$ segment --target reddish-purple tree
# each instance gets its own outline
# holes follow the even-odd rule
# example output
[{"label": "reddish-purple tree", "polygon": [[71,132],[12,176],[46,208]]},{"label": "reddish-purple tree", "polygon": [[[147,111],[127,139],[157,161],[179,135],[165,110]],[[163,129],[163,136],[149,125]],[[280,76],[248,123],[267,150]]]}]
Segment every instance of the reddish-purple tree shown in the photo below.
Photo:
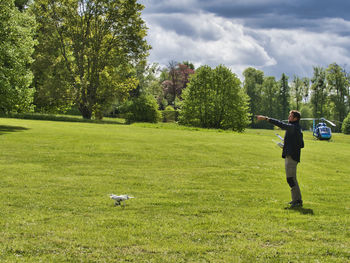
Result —
[{"label": "reddish-purple tree", "polygon": [[181,99],[182,90],[186,88],[187,84],[188,83],[191,76],[195,72],[192,65],[192,68],[190,63],[182,63],[184,64],[173,62],[175,61],[171,61],[168,66],[168,79],[164,80],[162,83],[164,93],[164,97],[167,99],[169,104],[173,104],[175,109],[176,107],[175,103],[176,97],[180,99]]}]

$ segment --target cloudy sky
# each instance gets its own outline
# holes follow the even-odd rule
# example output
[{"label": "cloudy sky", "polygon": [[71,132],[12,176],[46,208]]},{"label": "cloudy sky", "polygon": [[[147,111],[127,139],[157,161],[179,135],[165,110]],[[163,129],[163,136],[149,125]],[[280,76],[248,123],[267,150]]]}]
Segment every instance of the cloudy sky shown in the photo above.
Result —
[{"label": "cloudy sky", "polygon": [[222,64],[227,66],[240,77],[244,69],[248,67],[253,67],[264,71],[266,76],[275,76],[278,80],[283,72],[291,78],[295,75],[302,77],[311,77],[313,73],[313,66],[327,67],[331,63],[336,62],[350,72],[350,0],[203,0],[138,0],[145,6],[142,16],[148,27],[148,41],[152,48],[149,59],[150,62],[156,62],[163,66],[168,65],[169,61],[190,61],[197,67],[201,65],[209,65],[213,67]]}]

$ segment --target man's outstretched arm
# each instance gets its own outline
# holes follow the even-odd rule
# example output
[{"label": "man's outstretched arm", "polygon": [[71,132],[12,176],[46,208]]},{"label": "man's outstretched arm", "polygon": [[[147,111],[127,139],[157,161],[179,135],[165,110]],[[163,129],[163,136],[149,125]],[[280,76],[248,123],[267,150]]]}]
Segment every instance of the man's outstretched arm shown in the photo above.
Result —
[{"label": "man's outstretched arm", "polygon": [[294,131],[294,126],[291,124],[282,122],[282,121],[272,118],[270,118],[266,116],[260,115],[256,115],[257,120],[265,120],[276,126],[277,126],[284,130],[290,130],[291,132]]}]

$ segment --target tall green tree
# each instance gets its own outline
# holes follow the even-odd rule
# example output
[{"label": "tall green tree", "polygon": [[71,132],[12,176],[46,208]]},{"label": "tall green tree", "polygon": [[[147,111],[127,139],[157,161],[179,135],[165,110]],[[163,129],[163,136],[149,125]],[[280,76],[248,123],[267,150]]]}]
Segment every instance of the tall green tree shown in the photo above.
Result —
[{"label": "tall green tree", "polygon": [[209,66],[205,65],[198,68],[196,74],[192,77],[190,82],[187,87],[184,91],[183,95],[184,101],[183,106],[181,110],[180,117],[180,122],[184,124],[188,124],[194,126],[211,127],[211,122],[210,117],[215,113],[213,109],[213,105],[211,102],[212,98],[214,95],[214,91],[212,90],[214,86],[213,81],[213,71]]},{"label": "tall green tree", "polygon": [[345,119],[343,121],[341,129],[344,134],[350,134],[350,112]]},{"label": "tall green tree", "polygon": [[33,98],[33,89],[29,88],[33,77],[29,66],[32,62],[32,55],[35,43],[33,39],[35,27],[35,20],[28,10],[19,11],[15,5],[13,0],[1,0],[0,3],[0,85],[0,112],[8,113],[12,111],[19,112],[30,111]]},{"label": "tall green tree", "polygon": [[254,115],[262,113],[261,112],[261,96],[262,90],[261,92],[263,82],[264,80],[264,72],[251,67],[248,68],[243,71],[244,80],[244,84],[243,85],[246,93],[249,97],[249,103],[250,111],[252,114],[251,118],[252,122],[253,127],[254,125],[254,119],[255,121]]},{"label": "tall green tree", "polygon": [[316,118],[324,117],[328,117],[327,104],[327,97],[328,95],[326,81],[326,72],[324,68],[320,67],[314,67],[314,71],[313,76],[311,80],[311,101],[313,117]]},{"label": "tall green tree", "polygon": [[[38,20],[41,33],[39,41],[46,37],[55,42],[50,46],[57,46],[58,55],[53,62],[64,65],[57,65],[57,70],[46,74],[51,78],[59,78],[58,82],[65,81],[64,86],[68,89],[67,94],[73,95],[73,100],[84,118],[90,119],[93,115],[97,118],[102,118],[103,114],[117,98],[122,98],[127,96],[130,90],[134,89],[138,83],[134,66],[142,60],[146,58],[149,47],[146,42],[146,26],[141,17],[142,5],[135,0],[35,0],[34,5],[34,11]],[[49,50],[49,57],[55,57],[55,51]],[[47,56],[44,52],[41,56]]]},{"label": "tall green tree", "polygon": [[294,75],[291,88],[292,97],[292,101],[295,103],[295,108],[296,110],[300,110],[301,104],[303,97],[303,88],[304,84],[302,79],[295,75]]},{"label": "tall green tree", "polygon": [[53,113],[64,112],[69,109],[74,105],[75,90],[74,83],[70,77],[71,73],[66,65],[66,61],[62,55],[61,44],[57,39],[56,30],[54,26],[46,16],[37,16],[37,19],[39,26],[37,30],[37,37],[38,43],[35,49],[34,56],[34,62],[32,66],[32,71],[34,75],[33,86],[35,87],[34,102],[37,112]]},{"label": "tall green tree", "polygon": [[289,115],[290,107],[290,88],[288,82],[288,77],[283,73],[279,82],[279,86],[278,103],[279,116],[277,116],[281,119],[285,118]]},{"label": "tall green tree", "polygon": [[143,61],[136,66],[137,74],[137,78],[139,82],[138,86],[140,90],[140,93],[154,96],[156,98],[162,97],[162,89],[161,84],[158,77],[156,76],[159,74],[160,70],[159,64],[155,63],[151,64],[147,64],[146,61]]},{"label": "tall green tree", "polygon": [[197,69],[195,74],[191,78],[189,83],[183,94],[184,99],[183,106],[180,113],[180,121],[185,124],[209,128],[213,128],[232,129],[238,131],[243,131],[249,123],[248,102],[248,97],[241,87],[241,83],[237,76],[224,66],[221,65],[212,70],[209,66],[203,66]]},{"label": "tall green tree", "polygon": [[[277,112],[276,108],[278,101],[277,102],[278,92],[278,85],[275,79],[275,77],[271,76],[265,76],[264,79],[262,86],[261,107],[261,114],[268,116],[277,116]],[[268,124],[265,122],[259,122],[262,124]]]},{"label": "tall green tree", "polygon": [[349,95],[348,93],[349,81],[344,70],[340,66],[334,63],[329,65],[326,71],[327,72],[326,76],[329,92],[329,98],[334,106],[333,113],[334,111],[333,118],[338,121],[342,122],[348,114],[349,110],[347,106],[347,100]]},{"label": "tall green tree", "polygon": [[309,99],[310,83],[310,79],[306,77],[303,77],[302,80],[302,102],[305,103],[303,104],[308,103]]}]

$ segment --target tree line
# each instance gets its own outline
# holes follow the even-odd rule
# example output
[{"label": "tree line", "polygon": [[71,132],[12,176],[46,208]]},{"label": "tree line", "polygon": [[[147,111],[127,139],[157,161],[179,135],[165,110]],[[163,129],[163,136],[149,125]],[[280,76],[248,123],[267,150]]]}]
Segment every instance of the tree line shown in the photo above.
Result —
[{"label": "tree line", "polygon": [[[181,115],[179,121],[183,123],[202,127],[221,128],[227,128],[220,117],[227,114],[228,110],[223,113],[223,105],[227,105],[227,109],[231,107],[235,110],[240,109],[241,113],[239,119],[242,125],[247,125],[253,128],[273,128],[267,122],[256,122],[254,116],[258,114],[262,114],[279,119],[286,119],[290,110],[295,109],[300,111],[304,118],[326,118],[337,123],[336,131],[340,131],[342,123],[349,113],[350,109],[350,76],[342,67],[335,63],[331,64],[326,68],[314,66],[312,78],[294,76],[291,80],[286,74],[282,74],[279,80],[272,76],[265,76],[263,71],[250,67],[243,71],[243,82],[225,66],[221,65],[214,69],[204,65],[195,69],[192,63],[187,62],[177,63],[171,60],[166,68],[161,68],[156,64],[146,67],[140,76],[147,76],[147,81],[143,78],[138,87],[138,92],[130,96],[140,96],[140,94],[148,94],[155,98],[159,109],[165,109],[171,107],[179,111]],[[225,92],[227,86],[238,91],[235,93]],[[302,124],[305,129],[310,128],[312,124],[306,122]],[[218,73],[227,70],[227,75],[223,76]],[[235,82],[227,81],[231,78],[235,78]],[[247,113],[250,117],[248,123],[246,119]],[[236,103],[237,96],[242,102]],[[236,130],[240,130],[239,126],[234,126]],[[193,112],[196,108],[198,112]],[[213,121],[218,119],[221,121]]]},{"label": "tree line", "polygon": [[[253,115],[258,114],[262,114],[281,119],[286,118],[290,109],[295,109],[300,111],[303,117],[318,118],[323,117],[335,121],[339,130],[342,123],[349,113],[350,109],[350,75],[342,67],[334,63],[325,68],[317,66],[313,67],[313,76],[310,78],[294,76],[291,80],[284,73],[278,81],[273,77],[264,75],[262,71],[252,68],[247,69],[242,73],[245,79],[244,83],[244,87],[250,99],[250,110]],[[259,127],[269,125],[262,122],[256,122],[252,119],[251,127]]]},{"label": "tree line", "polygon": [[344,68],[334,63],[325,68],[315,66],[312,78],[293,76],[292,80],[283,73],[279,80],[271,76],[265,76],[263,71],[249,67],[243,73],[243,82],[229,69],[222,64],[214,69],[205,65],[196,69],[191,62],[180,62],[170,61],[166,67],[161,68],[156,64],[147,64],[148,53],[151,48],[146,41],[147,28],[141,17],[143,6],[134,0],[35,0],[31,3],[26,0],[1,0],[0,5],[0,37],[2,41],[0,45],[0,113],[21,112],[64,113],[77,111],[85,119],[100,119],[108,115],[122,114],[130,121],[157,121],[160,117],[159,110],[165,110],[179,112],[179,121],[184,124],[206,127],[241,130],[247,126],[267,128],[266,123],[254,121],[254,115],[262,114],[281,119],[285,119],[290,109],[300,110],[303,117],[323,117],[342,123],[350,111],[349,86],[350,77]]}]

